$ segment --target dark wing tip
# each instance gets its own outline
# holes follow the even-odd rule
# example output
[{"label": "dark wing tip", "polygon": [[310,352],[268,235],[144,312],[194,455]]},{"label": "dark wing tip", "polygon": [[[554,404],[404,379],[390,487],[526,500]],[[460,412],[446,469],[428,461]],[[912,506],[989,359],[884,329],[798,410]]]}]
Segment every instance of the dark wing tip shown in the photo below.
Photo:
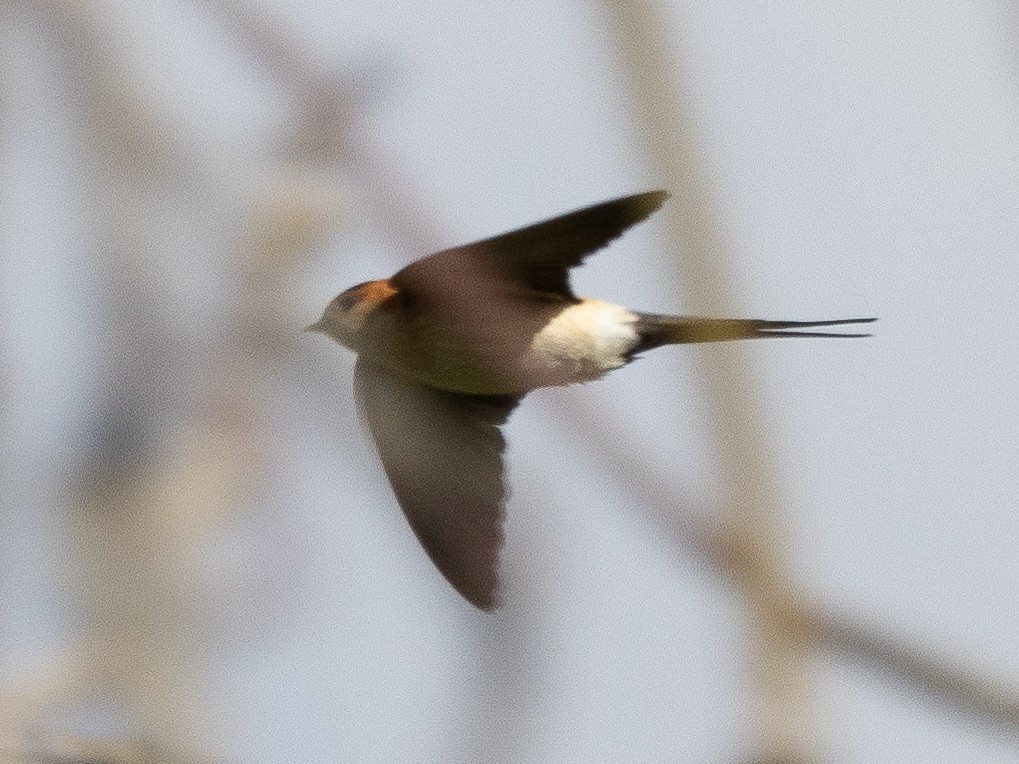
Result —
[{"label": "dark wing tip", "polygon": [[659,209],[670,196],[666,190],[656,190],[619,198],[591,206],[590,210],[600,210],[605,217],[605,222],[612,221],[611,225],[617,228],[612,234],[612,238],[620,234],[628,228],[646,219]]},{"label": "dark wing tip", "polygon": [[645,215],[649,215],[661,207],[670,197],[670,193],[667,190],[659,189],[652,191],[636,194],[628,198],[637,210],[643,211]]},{"label": "dark wing tip", "polygon": [[506,491],[503,479],[502,454],[506,443],[499,429],[519,400],[519,396],[471,396],[444,392],[400,377],[360,357],[355,368],[355,392],[360,410],[376,443],[381,462],[399,504],[422,547],[446,580],[471,604],[487,612],[498,606],[498,558],[502,540],[502,521]]},{"label": "dark wing tip", "polygon": [[459,588],[458,591],[463,597],[475,607],[484,612],[489,613],[499,608],[501,603],[497,597],[494,590],[478,592],[473,592],[469,591],[464,588]]},{"label": "dark wing tip", "polygon": [[665,190],[655,190],[612,199],[568,212],[552,218],[482,240],[436,253],[410,264],[390,279],[390,284],[409,293],[433,294],[442,299],[446,299],[442,286],[468,277],[487,274],[489,279],[507,279],[532,290],[574,298],[569,285],[568,271],[582,262],[586,257],[620,236],[629,228],[643,221],[659,209],[669,196]]}]

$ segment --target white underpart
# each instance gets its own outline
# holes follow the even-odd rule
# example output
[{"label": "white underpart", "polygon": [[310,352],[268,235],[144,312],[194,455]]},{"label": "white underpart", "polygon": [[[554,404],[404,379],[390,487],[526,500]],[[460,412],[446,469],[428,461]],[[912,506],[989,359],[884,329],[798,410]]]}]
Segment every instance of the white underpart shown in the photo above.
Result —
[{"label": "white underpart", "polygon": [[635,324],[637,320],[636,314],[620,306],[594,300],[586,300],[565,309],[551,321],[534,337],[525,360],[526,366],[541,377],[549,377],[548,384],[564,384],[594,380],[611,370],[625,365],[628,353],[635,347],[639,339]]}]

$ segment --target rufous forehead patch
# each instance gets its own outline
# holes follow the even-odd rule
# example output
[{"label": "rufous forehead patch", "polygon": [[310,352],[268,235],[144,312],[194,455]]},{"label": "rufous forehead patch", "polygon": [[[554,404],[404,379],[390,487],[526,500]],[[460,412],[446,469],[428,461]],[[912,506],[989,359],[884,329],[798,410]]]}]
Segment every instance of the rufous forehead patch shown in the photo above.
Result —
[{"label": "rufous forehead patch", "polygon": [[359,305],[363,305],[369,308],[379,304],[395,294],[397,290],[386,280],[376,280],[356,285],[350,288],[335,298],[333,302],[341,311],[346,312]]},{"label": "rufous forehead patch", "polygon": [[359,298],[373,304],[377,304],[382,302],[396,294],[398,290],[387,280],[377,280],[364,283],[359,290]]}]

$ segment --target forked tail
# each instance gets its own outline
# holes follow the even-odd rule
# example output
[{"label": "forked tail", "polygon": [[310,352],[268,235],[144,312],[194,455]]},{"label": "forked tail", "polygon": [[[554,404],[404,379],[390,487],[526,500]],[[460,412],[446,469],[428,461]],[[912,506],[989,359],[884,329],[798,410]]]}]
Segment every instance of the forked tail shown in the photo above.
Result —
[{"label": "forked tail", "polygon": [[877,318],[858,318],[821,321],[779,321],[744,319],[717,319],[687,316],[675,316],[651,314],[639,314],[636,326],[640,339],[634,353],[669,344],[712,342],[743,339],[781,337],[822,337],[855,338],[872,336],[867,333],[846,333],[809,330],[816,327],[829,327],[873,323]]}]

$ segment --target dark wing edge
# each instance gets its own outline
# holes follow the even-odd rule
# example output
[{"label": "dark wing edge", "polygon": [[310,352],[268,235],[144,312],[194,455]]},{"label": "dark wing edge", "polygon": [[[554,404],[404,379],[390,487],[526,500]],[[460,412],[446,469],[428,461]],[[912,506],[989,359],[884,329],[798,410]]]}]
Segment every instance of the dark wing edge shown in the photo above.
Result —
[{"label": "dark wing edge", "polygon": [[585,257],[602,248],[634,225],[644,220],[660,208],[670,195],[663,189],[618,198],[596,204],[490,238],[428,256],[406,267],[393,277],[393,281],[400,289],[426,289],[446,272],[463,272],[465,258],[476,260],[493,270],[493,274],[518,282],[533,290],[574,298],[568,279],[569,269],[582,263]]},{"label": "dark wing edge", "polygon": [[426,553],[449,583],[468,601],[486,612],[497,606],[498,565],[506,491],[503,480],[502,454],[506,445],[500,429],[519,400],[519,396],[473,396],[447,393],[404,378],[361,358],[356,364],[354,387],[359,410],[375,442],[384,469],[403,512]]}]

